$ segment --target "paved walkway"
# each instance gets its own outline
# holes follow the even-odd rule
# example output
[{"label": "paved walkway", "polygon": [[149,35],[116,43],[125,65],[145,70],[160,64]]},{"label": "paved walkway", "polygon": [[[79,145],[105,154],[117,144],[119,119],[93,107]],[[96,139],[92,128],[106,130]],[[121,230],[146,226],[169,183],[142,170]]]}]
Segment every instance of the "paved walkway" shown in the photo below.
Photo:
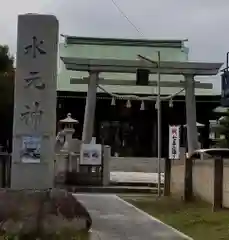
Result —
[{"label": "paved walkway", "polygon": [[119,198],[115,195],[95,194],[76,194],[77,199],[83,203],[90,213],[93,221],[92,226],[91,240],[129,240],[151,240],[149,239],[162,240],[166,239],[173,240],[178,240],[191,239],[184,237],[186,236],[169,227],[132,206]]},{"label": "paved walkway", "polygon": [[[153,173],[135,172],[111,172],[110,175],[110,180],[113,182],[125,182],[132,183],[136,182],[141,183],[157,183],[158,181],[158,175],[157,173]],[[164,180],[164,173],[161,173],[161,181],[163,184]]]}]

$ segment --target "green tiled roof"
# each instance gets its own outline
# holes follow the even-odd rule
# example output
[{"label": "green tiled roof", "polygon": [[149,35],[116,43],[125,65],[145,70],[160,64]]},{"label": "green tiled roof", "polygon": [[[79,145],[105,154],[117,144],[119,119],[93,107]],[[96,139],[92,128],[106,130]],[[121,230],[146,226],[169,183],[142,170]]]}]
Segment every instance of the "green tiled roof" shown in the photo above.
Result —
[{"label": "green tiled roof", "polygon": [[[60,43],[59,52],[60,57],[96,58],[128,60],[136,60],[138,54],[148,57],[156,61],[157,59],[157,51],[161,51],[161,61],[188,61],[188,49],[184,45],[185,40],[160,40],[138,39],[99,38],[84,37],[70,36],[65,36],[65,43]],[[70,84],[70,78],[79,78],[88,76],[88,72],[83,72],[67,71],[62,62],[60,62],[61,66],[60,72],[58,75],[57,87],[59,91],[87,92],[87,85],[83,84],[78,85]],[[105,86],[106,91],[124,94],[156,94],[156,88],[147,86],[111,86]],[[136,80],[136,74],[121,73],[101,73],[100,77],[105,79]],[[161,75],[161,81],[178,81],[183,80],[183,76]],[[180,90],[175,88],[162,88],[161,92],[166,95],[174,93]],[[211,90],[196,89],[196,95],[205,95],[212,94]],[[157,80],[157,74],[152,74],[149,79],[153,81]]]},{"label": "green tiled roof", "polygon": [[68,44],[76,44],[97,45],[101,45],[122,46],[136,46],[153,47],[174,48],[182,48],[185,40],[163,40],[157,39],[159,40],[141,39],[132,39],[112,38],[97,38],[85,37],[69,36],[65,36],[65,43]]}]

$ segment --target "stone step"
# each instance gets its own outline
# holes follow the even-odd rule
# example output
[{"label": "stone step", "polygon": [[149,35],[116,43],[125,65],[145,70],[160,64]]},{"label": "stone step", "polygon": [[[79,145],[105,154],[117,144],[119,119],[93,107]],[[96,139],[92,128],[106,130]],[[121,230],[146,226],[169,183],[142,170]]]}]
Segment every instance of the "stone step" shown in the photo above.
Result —
[{"label": "stone step", "polygon": [[[112,193],[116,194],[121,193],[148,193],[155,194],[157,193],[157,189],[156,187],[152,187],[134,186],[62,186],[62,188],[64,188],[70,192],[77,193]],[[163,191],[163,188],[162,189]]]},{"label": "stone step", "polygon": [[[140,187],[149,187],[154,188],[158,186],[158,184],[157,183],[147,182],[119,182],[113,181],[109,183],[111,184],[109,185],[114,186],[125,186]],[[164,185],[162,182],[161,184],[162,188]]]}]

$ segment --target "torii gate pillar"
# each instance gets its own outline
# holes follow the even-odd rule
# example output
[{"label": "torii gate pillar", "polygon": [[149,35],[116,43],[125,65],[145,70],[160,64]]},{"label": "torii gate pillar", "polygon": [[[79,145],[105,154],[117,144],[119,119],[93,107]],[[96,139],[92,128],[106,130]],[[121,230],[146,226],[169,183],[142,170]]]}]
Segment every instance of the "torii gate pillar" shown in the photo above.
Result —
[{"label": "torii gate pillar", "polygon": [[189,156],[194,150],[198,149],[198,136],[196,122],[196,107],[195,92],[195,88],[194,75],[185,75],[185,89],[186,113],[187,133],[188,152]]},{"label": "torii gate pillar", "polygon": [[88,91],[87,94],[86,104],[84,116],[83,135],[82,138],[83,143],[88,144],[91,142],[93,136],[94,126],[95,115],[96,101],[97,85],[99,73],[94,71],[89,73]]}]

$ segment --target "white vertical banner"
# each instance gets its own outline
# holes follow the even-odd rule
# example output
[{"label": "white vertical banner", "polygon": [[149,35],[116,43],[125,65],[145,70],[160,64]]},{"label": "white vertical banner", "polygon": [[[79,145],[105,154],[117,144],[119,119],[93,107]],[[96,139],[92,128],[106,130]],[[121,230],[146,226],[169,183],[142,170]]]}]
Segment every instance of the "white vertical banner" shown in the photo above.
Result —
[{"label": "white vertical banner", "polygon": [[180,126],[176,126],[172,125],[174,126],[169,126],[169,159],[175,160],[173,159],[179,159],[180,157]]}]

